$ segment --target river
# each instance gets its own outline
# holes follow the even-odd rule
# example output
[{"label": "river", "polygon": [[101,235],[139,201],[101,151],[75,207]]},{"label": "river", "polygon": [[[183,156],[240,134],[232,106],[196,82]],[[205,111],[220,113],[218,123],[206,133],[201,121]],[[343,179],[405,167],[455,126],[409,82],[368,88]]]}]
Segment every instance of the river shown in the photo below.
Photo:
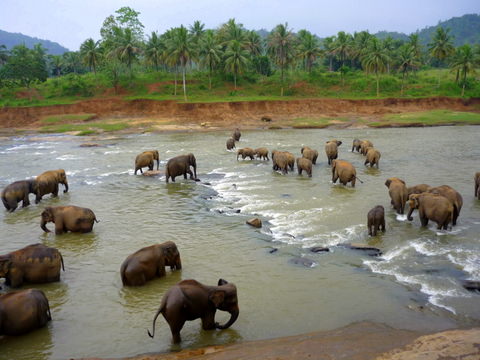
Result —
[{"label": "river", "polygon": [[[291,173],[284,175],[272,171],[271,161],[237,161],[235,153],[226,151],[225,142],[230,132],[179,133],[121,135],[97,140],[99,147],[79,147],[87,139],[65,135],[40,135],[1,139],[0,188],[14,181],[36,176],[45,170],[64,168],[69,179],[70,191],[54,199],[47,195],[37,206],[31,194],[32,206],[12,212],[0,211],[0,254],[12,251],[33,243],[42,243],[59,249],[64,257],[65,271],[60,282],[33,286],[44,291],[49,299],[53,320],[44,328],[24,336],[0,338],[0,359],[56,359],[93,356],[116,357],[291,335],[318,330],[330,330],[361,320],[380,322],[396,328],[424,331],[437,331],[449,328],[480,325],[480,295],[463,289],[460,282],[465,279],[480,280],[480,202],[473,197],[473,175],[479,168],[478,126],[389,129],[243,131],[238,147],[261,147],[290,151],[299,157],[302,144],[318,149],[320,154],[311,178]],[[147,336],[164,291],[181,280],[190,278],[212,285],[222,278],[235,283],[238,289],[240,317],[228,331],[202,331],[200,321],[187,322],[181,333],[183,342],[172,346],[170,330],[162,317],[158,317],[155,339]],[[464,205],[456,227],[447,231],[437,231],[434,222],[422,229],[416,212],[412,223],[393,211],[384,181],[393,175],[404,179],[409,186],[421,183],[451,185],[463,195]],[[184,268],[137,288],[123,288],[118,270],[124,259],[139,248],[168,240],[176,242]],[[178,177],[176,183],[165,184],[164,177],[146,177],[133,174],[135,155],[150,148],[160,151],[160,169],[173,156],[193,151],[197,159],[199,183]],[[45,234],[40,228],[40,212],[47,205],[74,205],[92,208],[100,221],[91,234]],[[353,162],[363,185],[357,181],[356,187],[333,185],[324,150],[325,141],[332,138],[340,139],[339,158]],[[379,170],[365,167],[363,156],[350,151],[353,138],[370,139],[382,153]],[[372,239],[367,235],[366,214],[375,205],[384,205],[386,212],[386,232]],[[350,242],[366,244],[380,248],[383,254],[377,257],[341,246]],[[261,217],[264,226],[257,230],[244,223],[253,216]],[[330,247],[330,253],[311,253],[309,249],[314,246]],[[309,267],[293,263],[297,257],[314,261]],[[230,315],[217,311],[217,319],[223,323]],[[0,280],[1,293],[9,290]]]}]

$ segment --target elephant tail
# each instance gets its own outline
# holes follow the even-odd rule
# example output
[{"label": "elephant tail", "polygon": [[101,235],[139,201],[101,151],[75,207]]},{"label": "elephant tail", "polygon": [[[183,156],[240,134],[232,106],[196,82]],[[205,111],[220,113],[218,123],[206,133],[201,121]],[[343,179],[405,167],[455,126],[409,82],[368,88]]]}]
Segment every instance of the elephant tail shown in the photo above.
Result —
[{"label": "elephant tail", "polygon": [[93,220],[97,223],[101,222],[98,220],[97,219],[95,216]]},{"label": "elephant tail", "polygon": [[10,205],[9,205],[7,200],[5,196],[6,195],[2,195],[2,201],[4,205],[7,210],[10,210]]},{"label": "elephant tail", "polygon": [[361,183],[363,184],[364,182],[361,180],[355,175],[354,176],[356,179],[357,180]]},{"label": "elephant tail", "polygon": [[63,257],[60,252],[59,256],[60,255],[61,264],[62,266],[62,270],[65,271],[64,266],[64,262]]},{"label": "elephant tail", "polygon": [[162,303],[153,320],[153,327],[152,332],[154,333],[150,333],[150,332],[151,331],[147,330],[149,337],[153,338],[155,333],[155,326],[156,320],[159,315],[159,314],[163,312],[165,307],[165,304],[162,300]]}]

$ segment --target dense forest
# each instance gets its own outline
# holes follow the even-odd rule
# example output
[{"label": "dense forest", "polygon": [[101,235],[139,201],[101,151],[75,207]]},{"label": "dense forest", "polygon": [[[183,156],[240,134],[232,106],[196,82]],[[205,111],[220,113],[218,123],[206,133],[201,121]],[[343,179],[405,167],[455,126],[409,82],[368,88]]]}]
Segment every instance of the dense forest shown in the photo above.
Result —
[{"label": "dense forest", "polygon": [[[110,87],[117,93],[122,89],[142,95],[137,84],[157,81],[172,82],[161,90],[175,97],[181,93],[185,102],[190,88],[207,93],[228,83],[233,85],[228,94],[233,96],[254,84],[262,84],[262,88],[254,94],[260,96],[329,95],[318,90],[319,85],[335,89],[338,96],[345,89],[379,97],[384,88],[391,95],[394,87],[400,96],[404,96],[404,89],[408,88],[408,96],[432,95],[414,91],[422,81],[432,83],[429,88],[444,89],[437,94],[480,96],[480,85],[475,76],[480,57],[480,44],[465,44],[455,47],[456,38],[450,29],[440,26],[428,30],[431,36],[425,46],[419,32],[395,39],[386,32],[376,36],[364,30],[351,34],[341,31],[334,36],[320,39],[306,29],[295,32],[286,23],[278,25],[270,31],[261,33],[247,29],[233,18],[215,29],[206,29],[203,23],[196,21],[192,25],[172,28],[163,33],[144,34],[144,27],[139,18],[140,13],[129,7],[122,7],[104,21],[100,30],[101,40],[85,39],[78,52],[67,52],[62,55],[49,55],[40,43],[31,49],[22,44],[9,49],[0,43],[0,103],[7,104],[21,88],[37,88],[44,98],[75,96],[94,96],[105,92],[105,88]],[[298,83],[305,83],[315,90],[295,93]],[[429,78],[418,76],[422,71],[429,73]],[[465,15],[469,22],[478,15]],[[445,77],[445,71],[453,75]],[[432,80],[437,75],[439,80]]]}]

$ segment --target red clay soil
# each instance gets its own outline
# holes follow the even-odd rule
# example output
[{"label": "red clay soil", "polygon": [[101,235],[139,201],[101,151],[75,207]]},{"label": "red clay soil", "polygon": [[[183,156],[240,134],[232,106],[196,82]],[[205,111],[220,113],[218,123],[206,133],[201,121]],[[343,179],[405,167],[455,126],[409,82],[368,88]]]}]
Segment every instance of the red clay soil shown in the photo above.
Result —
[{"label": "red clay soil", "polygon": [[393,113],[410,112],[437,109],[446,109],[458,111],[479,111],[480,98],[465,99],[442,97],[416,99],[383,99],[361,100],[331,99],[315,99],[275,101],[216,102],[212,103],[179,103],[175,101],[137,100],[125,100],[117,98],[82,100],[72,104],[61,105],[26,107],[6,107],[0,108],[0,128],[12,128],[35,127],[38,120],[46,116],[68,114],[95,113],[99,118],[120,118],[124,117],[135,118],[143,118],[147,117],[160,119],[173,120],[181,123],[185,121],[192,123],[210,122],[214,125],[222,127],[237,123],[260,120],[264,115],[276,120],[285,120],[303,117],[340,116],[351,114],[360,116],[379,115]]}]

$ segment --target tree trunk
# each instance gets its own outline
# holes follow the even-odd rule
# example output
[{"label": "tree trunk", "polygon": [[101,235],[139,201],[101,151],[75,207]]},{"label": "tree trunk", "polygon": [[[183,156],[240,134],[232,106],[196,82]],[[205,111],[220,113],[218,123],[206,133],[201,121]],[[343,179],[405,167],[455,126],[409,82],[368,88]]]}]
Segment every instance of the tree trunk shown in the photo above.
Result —
[{"label": "tree trunk", "polygon": [[405,72],[404,70],[402,76],[401,91],[401,96],[403,96],[404,86]]},{"label": "tree trunk", "polygon": [[330,56],[329,67],[329,72],[332,72],[333,70],[333,58],[334,57]]},{"label": "tree trunk", "polygon": [[174,76],[174,96],[178,95],[177,94],[177,65],[175,65]]},{"label": "tree trunk", "polygon": [[186,65],[184,62],[183,67],[183,75],[182,73],[183,81],[183,87],[184,97],[184,101],[187,101],[186,86]]},{"label": "tree trunk", "polygon": [[237,88],[237,80],[236,82],[237,75],[236,77],[236,72],[234,72],[234,89],[236,92]]},{"label": "tree trunk", "polygon": [[284,70],[283,65],[282,63],[281,70],[281,95],[283,98],[284,88]]},{"label": "tree trunk", "polygon": [[376,92],[377,92],[376,96],[379,97],[379,79],[378,70],[375,71],[376,75]]},{"label": "tree trunk", "polygon": [[466,76],[467,72],[465,68],[464,70],[463,83],[461,96],[463,97],[465,92],[466,80]]},{"label": "tree trunk", "polygon": [[212,79],[211,81],[212,74],[211,65],[209,68],[209,90],[211,90],[212,86]]}]

